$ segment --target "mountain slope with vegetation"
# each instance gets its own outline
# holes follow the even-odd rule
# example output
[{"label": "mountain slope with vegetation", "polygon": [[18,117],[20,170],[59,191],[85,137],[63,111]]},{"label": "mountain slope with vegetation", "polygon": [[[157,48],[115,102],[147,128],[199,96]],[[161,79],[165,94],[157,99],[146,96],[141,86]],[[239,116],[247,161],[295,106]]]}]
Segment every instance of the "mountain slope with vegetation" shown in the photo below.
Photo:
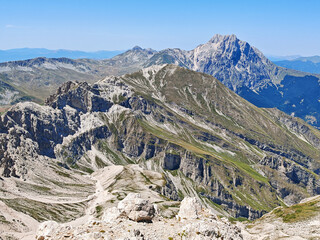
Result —
[{"label": "mountain slope with vegetation", "polygon": [[[56,93],[48,98],[45,106],[29,102],[17,104],[0,118],[0,172],[2,176],[0,196],[2,202],[17,211],[25,214],[40,222],[45,220],[68,221],[85,215],[86,206],[92,206],[92,194],[100,188],[90,174],[105,166],[137,164],[143,169],[160,173],[157,185],[145,172],[139,173],[145,179],[145,183],[164,200],[180,201],[186,196],[198,197],[207,207],[214,208],[217,213],[228,216],[256,219],[278,206],[297,203],[304,198],[320,194],[320,154],[320,132],[301,120],[287,115],[275,109],[261,109],[251,104],[224,86],[221,82],[209,75],[192,71],[173,65],[151,66],[138,72],[117,77],[109,77],[94,84],[70,82],[63,84]],[[114,193],[116,198],[110,201],[115,203],[130,191],[140,191],[134,188],[127,188]],[[40,211],[49,198],[52,202],[44,212]],[[115,184],[125,176],[120,174],[116,178]],[[68,216],[63,213],[69,211]]]},{"label": "mountain slope with vegetation", "polygon": [[12,105],[18,102],[28,101],[32,100],[38,103],[44,103],[44,101],[49,95],[53,94],[60,85],[68,81],[86,82],[93,83],[106,76],[115,75],[120,75],[136,71],[142,68],[144,62],[152,56],[155,51],[150,49],[141,49],[139,46],[134,48],[111,59],[100,60],[86,59],[79,59],[75,60],[67,58],[46,58],[42,57],[21,61],[16,61],[0,63],[0,106],[7,108]]},{"label": "mountain slope with vegetation", "polygon": [[30,60],[5,63],[0,63],[0,76],[14,88],[18,88],[22,92],[19,96],[13,91],[0,93],[0,97],[8,104],[33,98],[43,101],[45,97],[53,93],[61,83],[68,81],[87,81],[92,83],[103,77],[112,75],[119,76],[123,74],[135,72],[144,67],[162,64],[175,64],[192,70],[209,74],[215,77],[232,90],[250,102],[259,107],[272,108],[277,108],[291,115],[299,117],[315,127],[320,127],[319,117],[320,105],[318,93],[320,90],[319,75],[302,72],[277,66],[265,57],[260,51],[244,41],[240,40],[234,35],[216,35],[206,43],[201,45],[190,51],[178,49],[167,49],[159,51],[137,47],[109,59],[101,60],[80,59],[76,60],[66,59],[49,59],[41,58]]}]

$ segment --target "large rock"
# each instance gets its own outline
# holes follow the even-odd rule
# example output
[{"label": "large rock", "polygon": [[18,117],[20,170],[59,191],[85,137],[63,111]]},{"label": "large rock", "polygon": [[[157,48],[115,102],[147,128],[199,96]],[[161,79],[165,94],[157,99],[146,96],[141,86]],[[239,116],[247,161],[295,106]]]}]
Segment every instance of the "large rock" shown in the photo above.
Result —
[{"label": "large rock", "polygon": [[140,222],[144,221],[145,222],[151,222],[155,214],[155,209],[153,205],[147,200],[141,198],[140,194],[133,193],[129,193],[126,198],[119,202],[118,205],[118,209],[121,213],[125,213],[128,218],[134,221]]},{"label": "large rock", "polygon": [[181,219],[196,219],[200,217],[202,211],[202,207],[201,203],[195,198],[187,197],[183,199],[182,203],[181,201],[180,209],[178,215]]}]

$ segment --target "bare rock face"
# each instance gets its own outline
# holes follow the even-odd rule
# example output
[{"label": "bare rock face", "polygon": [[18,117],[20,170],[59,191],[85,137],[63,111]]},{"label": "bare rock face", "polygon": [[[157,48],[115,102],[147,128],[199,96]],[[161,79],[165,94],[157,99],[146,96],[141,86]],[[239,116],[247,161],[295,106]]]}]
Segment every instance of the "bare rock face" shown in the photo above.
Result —
[{"label": "bare rock face", "polygon": [[185,197],[181,203],[180,208],[178,215],[181,219],[198,219],[200,216],[202,210],[202,206],[200,202],[195,198],[189,197]]},{"label": "bare rock face", "polygon": [[126,198],[119,202],[118,206],[118,210],[122,213],[124,212],[128,218],[134,221],[139,222],[151,222],[153,218],[155,215],[155,209],[153,205],[147,200],[141,198],[140,194],[131,193],[129,194],[128,194]]}]

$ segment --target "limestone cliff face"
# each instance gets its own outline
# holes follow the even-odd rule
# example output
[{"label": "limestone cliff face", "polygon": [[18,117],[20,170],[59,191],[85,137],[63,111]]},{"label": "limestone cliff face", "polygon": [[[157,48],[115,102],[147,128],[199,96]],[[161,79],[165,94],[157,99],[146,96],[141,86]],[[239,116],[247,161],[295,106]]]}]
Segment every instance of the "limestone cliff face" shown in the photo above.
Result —
[{"label": "limestone cliff face", "polygon": [[[213,77],[171,65],[149,67],[136,73],[119,77],[109,77],[94,84],[69,82],[60,87],[56,93],[48,98],[44,107],[33,103],[20,103],[10,109],[0,120],[0,163],[2,177],[17,177],[28,180],[33,173],[39,170],[32,168],[34,162],[54,162],[65,171],[86,174],[111,164],[125,165],[129,163],[136,163],[144,168],[161,173],[166,180],[165,184],[156,191],[174,200],[180,200],[187,196],[196,196],[222,213],[238,217],[256,218],[279,205],[282,199],[289,204],[298,202],[301,198],[319,194],[319,132],[301,121],[298,129],[287,124],[272,112],[255,107],[229,90]],[[310,131],[300,131],[307,127]],[[47,171],[40,167],[40,171]]]},{"label": "limestone cliff face", "polygon": [[320,182],[318,177],[315,173],[310,171],[302,166],[300,166],[289,160],[278,156],[272,156],[268,157],[264,157],[259,163],[271,169],[268,171],[266,171],[270,180],[271,185],[277,192],[279,196],[283,199],[286,204],[291,205],[297,203],[303,196],[299,194],[291,194],[295,191],[293,187],[288,187],[288,183],[292,183],[295,184],[295,188],[305,189],[310,195],[320,195]]}]

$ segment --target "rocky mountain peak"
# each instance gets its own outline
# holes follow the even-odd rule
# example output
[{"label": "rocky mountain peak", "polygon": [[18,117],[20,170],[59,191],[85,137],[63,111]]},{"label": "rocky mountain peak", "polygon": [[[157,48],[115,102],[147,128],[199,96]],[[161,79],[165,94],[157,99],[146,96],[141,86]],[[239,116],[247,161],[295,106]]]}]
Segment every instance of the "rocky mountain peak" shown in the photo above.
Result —
[{"label": "rocky mountain peak", "polygon": [[139,46],[135,46],[131,49],[134,51],[139,51],[144,50]]},{"label": "rocky mountain peak", "polygon": [[124,65],[130,67],[128,68],[133,67],[134,69],[138,69],[149,59],[153,56],[156,51],[152,49],[148,48],[149,49],[144,49],[138,46],[136,46],[131,49],[121,54],[116,56],[109,61],[110,60],[105,60],[106,63],[111,65],[114,66],[114,64],[119,64],[122,66]]},{"label": "rocky mountain peak", "polygon": [[207,43],[200,45],[191,52],[192,65],[189,67],[193,70],[206,73],[214,76],[219,80],[223,82],[226,86],[235,91],[241,86],[255,87],[256,86],[265,84],[265,80],[271,81],[272,77],[270,73],[273,71],[274,66],[263,54],[246,42],[238,39],[235,35],[220,35],[218,34],[213,36]]},{"label": "rocky mountain peak", "polygon": [[206,43],[201,45],[190,51],[186,51],[179,49],[166,49],[155,53],[143,66],[159,65],[167,63],[181,66],[195,71],[202,72],[212,75],[222,82],[228,87],[238,93],[238,89],[242,87],[247,87],[255,90],[273,82],[274,78],[275,78],[276,66],[271,62],[258,50],[246,42],[239,39],[234,34],[230,35],[224,35],[216,34]]},{"label": "rocky mountain peak", "polygon": [[[211,54],[211,58],[213,54],[219,56],[228,58],[228,60],[240,60],[240,58],[247,58],[248,63],[253,60],[256,61],[258,60],[256,58],[264,62],[268,61],[266,57],[257,49],[253,47],[248,43],[237,38],[235,34],[229,35],[224,35],[216,34],[206,43],[199,46],[193,51],[198,52],[203,52],[203,54]],[[236,65],[237,61],[232,64]],[[272,62],[267,62],[270,63]]]},{"label": "rocky mountain peak", "polygon": [[233,41],[239,40],[236,36],[235,34],[228,35],[224,35],[216,34],[207,42],[217,43],[218,42]]},{"label": "rocky mountain peak", "polygon": [[134,46],[134,47],[126,52],[125,53],[143,54],[144,55],[153,55],[156,51],[156,50],[149,48],[143,48],[139,46]]}]

